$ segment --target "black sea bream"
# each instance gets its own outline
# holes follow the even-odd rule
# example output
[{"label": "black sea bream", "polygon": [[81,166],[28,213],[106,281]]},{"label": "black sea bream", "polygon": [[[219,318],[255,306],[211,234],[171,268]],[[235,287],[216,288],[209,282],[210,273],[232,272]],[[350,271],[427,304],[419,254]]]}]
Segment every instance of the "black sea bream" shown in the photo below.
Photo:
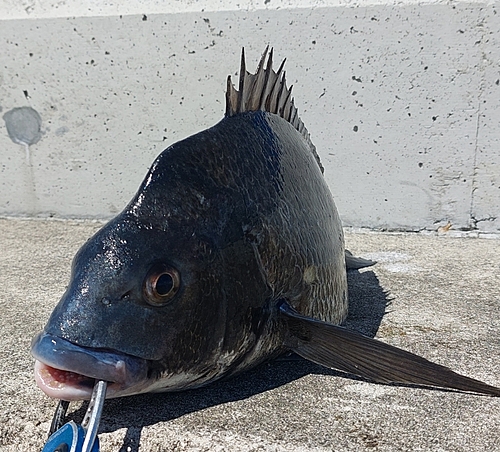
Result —
[{"label": "black sea bream", "polygon": [[49,396],[69,401],[89,398],[95,380],[108,381],[107,398],[156,391],[170,391],[196,387],[247,369],[289,350],[311,361],[381,382],[400,382],[459,389],[499,396],[500,389],[463,376],[412,354],[338,326],[346,318],[348,305],[345,265],[357,267],[372,264],[345,254],[341,222],[323,174],[320,160],[293,103],[281,67],[275,72],[272,68],[272,53],[265,52],[255,75],[246,72],[243,54],[238,91],[228,78],[225,116],[217,125],[170,146],[158,156],[134,198],[123,211],[85,243],[74,258],[70,284],[42,332],[32,342],[37,385]]}]

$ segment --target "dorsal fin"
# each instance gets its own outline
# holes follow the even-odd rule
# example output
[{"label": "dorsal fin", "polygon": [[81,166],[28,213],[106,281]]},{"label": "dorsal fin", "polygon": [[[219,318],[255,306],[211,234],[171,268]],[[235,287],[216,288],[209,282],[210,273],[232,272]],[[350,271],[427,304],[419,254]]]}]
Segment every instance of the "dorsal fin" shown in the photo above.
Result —
[{"label": "dorsal fin", "polygon": [[302,134],[314,155],[322,172],[323,168],[315,148],[310,139],[310,135],[299,116],[298,111],[291,96],[292,85],[289,89],[286,85],[285,74],[283,68],[286,60],[283,60],[277,71],[272,69],[273,55],[273,49],[267,46],[261,58],[255,74],[249,73],[246,69],[244,48],[242,48],[240,72],[239,77],[239,89],[234,88],[230,74],[227,80],[226,103],[226,116],[230,117],[244,112],[261,110],[278,115],[287,121]]}]

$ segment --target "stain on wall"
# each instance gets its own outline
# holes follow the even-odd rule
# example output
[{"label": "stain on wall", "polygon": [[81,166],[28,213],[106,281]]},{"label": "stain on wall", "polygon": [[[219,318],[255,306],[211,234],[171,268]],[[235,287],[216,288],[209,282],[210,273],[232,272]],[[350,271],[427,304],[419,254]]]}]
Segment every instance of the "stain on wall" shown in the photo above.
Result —
[{"label": "stain on wall", "polygon": [[42,135],[41,129],[42,121],[41,117],[37,111],[31,107],[19,107],[7,111],[3,116],[7,130],[9,136],[13,142],[26,146],[29,146],[36,143],[41,139]]}]

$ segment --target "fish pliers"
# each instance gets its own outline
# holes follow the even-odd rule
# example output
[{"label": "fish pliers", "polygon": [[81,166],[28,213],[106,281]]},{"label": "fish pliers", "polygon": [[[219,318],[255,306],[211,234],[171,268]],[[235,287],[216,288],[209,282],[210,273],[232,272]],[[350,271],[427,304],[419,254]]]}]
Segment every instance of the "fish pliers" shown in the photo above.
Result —
[{"label": "fish pliers", "polygon": [[61,400],[56,409],[49,432],[49,437],[42,451],[43,452],[99,452],[99,441],[97,434],[103,406],[106,394],[107,382],[103,381],[96,381],[93,390],[90,402],[84,418],[81,425],[71,421],[63,425],[62,423],[69,405],[69,402]]}]

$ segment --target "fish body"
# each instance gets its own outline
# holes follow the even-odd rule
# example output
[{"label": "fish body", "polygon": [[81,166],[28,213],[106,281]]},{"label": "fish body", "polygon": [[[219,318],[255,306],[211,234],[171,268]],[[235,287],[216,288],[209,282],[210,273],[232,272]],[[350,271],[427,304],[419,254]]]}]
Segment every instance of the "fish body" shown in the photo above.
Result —
[{"label": "fish body", "polygon": [[[354,267],[372,264],[345,253],[341,221],[323,176],[320,162],[305,126],[299,119],[280,67],[276,73],[272,68],[272,52],[264,69],[266,51],[255,75],[247,73],[243,57],[238,92],[228,80],[225,116],[217,125],[170,146],[158,156],[134,198],[125,209],[85,243],[74,258],[70,284],[43,331],[32,342],[37,384],[50,396],[66,400],[88,399],[95,379],[108,381],[108,398],[153,391],[179,390],[204,385],[211,381],[243,371],[290,349],[312,361],[384,382],[391,381],[442,386],[500,395],[500,390],[468,378],[419,357],[337,326],[347,316],[346,260]],[[452,375],[459,383],[450,383]]]}]

